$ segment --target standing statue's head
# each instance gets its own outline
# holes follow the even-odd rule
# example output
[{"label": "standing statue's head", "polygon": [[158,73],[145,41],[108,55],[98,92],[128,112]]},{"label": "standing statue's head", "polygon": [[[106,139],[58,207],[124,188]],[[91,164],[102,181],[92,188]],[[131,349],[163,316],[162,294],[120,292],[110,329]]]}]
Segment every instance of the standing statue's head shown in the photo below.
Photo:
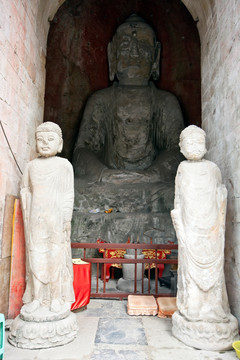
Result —
[{"label": "standing statue's head", "polygon": [[124,23],[119,26],[112,40],[108,45],[108,55],[110,80],[114,80],[115,74],[119,81],[123,83],[126,81],[127,83],[137,81],[141,84],[141,82],[146,83],[150,79],[151,75],[155,81],[159,76],[160,43],[156,41],[156,37],[153,30],[142,18],[135,14],[132,14]]},{"label": "standing statue's head", "polygon": [[206,134],[204,130],[199,127],[194,125],[190,125],[181,132],[180,137],[180,142],[179,144],[181,153],[189,160],[201,160],[207,151],[206,148]]},{"label": "standing statue's head", "polygon": [[43,123],[37,127],[35,135],[36,139],[36,151],[43,157],[50,157],[54,156],[62,151],[63,144],[62,133],[61,128],[56,124],[52,122],[45,122]]}]

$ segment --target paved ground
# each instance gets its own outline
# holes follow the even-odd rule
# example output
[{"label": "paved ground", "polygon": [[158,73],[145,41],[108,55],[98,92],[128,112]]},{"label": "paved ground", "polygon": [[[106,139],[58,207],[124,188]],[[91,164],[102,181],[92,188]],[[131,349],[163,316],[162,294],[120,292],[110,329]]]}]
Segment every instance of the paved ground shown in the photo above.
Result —
[{"label": "paved ground", "polygon": [[[80,330],[76,339],[71,343],[67,345],[50,349],[34,350],[24,350],[13,347],[6,340],[5,347],[5,353],[4,360],[160,360],[172,360],[176,359],[181,360],[236,360],[237,358],[234,351],[222,352],[214,352],[198,350],[188,347],[173,337],[171,333],[171,319],[161,319],[156,316],[128,316],[126,311],[127,301],[111,300],[98,300],[92,299],[86,310],[82,311],[75,311],[77,315]],[[10,332],[6,332],[6,339],[9,333]]]}]

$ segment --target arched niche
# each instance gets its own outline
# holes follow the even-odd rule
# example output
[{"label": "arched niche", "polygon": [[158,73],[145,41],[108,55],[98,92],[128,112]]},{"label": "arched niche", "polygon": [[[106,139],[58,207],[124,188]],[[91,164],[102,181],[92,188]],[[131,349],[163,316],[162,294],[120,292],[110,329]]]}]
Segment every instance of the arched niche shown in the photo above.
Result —
[{"label": "arched niche", "polygon": [[180,0],[152,0],[148,1],[122,0],[110,3],[106,0],[94,0],[80,2],[76,0],[69,0],[62,5],[52,19],[48,37],[47,49],[45,102],[44,121],[54,121],[62,127],[64,138],[64,148],[63,155],[71,160],[73,148],[81,120],[82,112],[87,99],[94,91],[109,86],[107,55],[107,45],[117,28],[131,13],[136,12],[146,20],[156,31],[158,40],[162,43],[160,78],[156,84],[159,88],[170,91],[176,95],[181,105],[186,125],[193,123],[201,126],[200,42],[196,23],[187,9]]}]

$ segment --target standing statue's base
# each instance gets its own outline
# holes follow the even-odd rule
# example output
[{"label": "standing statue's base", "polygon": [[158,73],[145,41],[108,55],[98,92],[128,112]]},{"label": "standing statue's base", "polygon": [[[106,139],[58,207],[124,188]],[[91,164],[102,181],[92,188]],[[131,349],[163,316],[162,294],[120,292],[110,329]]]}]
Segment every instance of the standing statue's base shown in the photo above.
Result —
[{"label": "standing statue's base", "polygon": [[8,341],[14,346],[27,349],[38,349],[54,347],[64,345],[74,340],[77,335],[78,328],[76,315],[68,310],[68,312],[52,313],[45,307],[40,307],[35,313],[24,316],[22,311],[15,319],[12,324],[11,333],[8,338]]},{"label": "standing statue's base", "polygon": [[219,322],[189,321],[178,312],[180,311],[176,311],[172,317],[172,332],[175,337],[187,345],[199,349],[213,351],[223,351],[232,349],[232,342],[238,339],[238,324],[237,320],[234,316],[230,314],[229,321],[225,322]]}]

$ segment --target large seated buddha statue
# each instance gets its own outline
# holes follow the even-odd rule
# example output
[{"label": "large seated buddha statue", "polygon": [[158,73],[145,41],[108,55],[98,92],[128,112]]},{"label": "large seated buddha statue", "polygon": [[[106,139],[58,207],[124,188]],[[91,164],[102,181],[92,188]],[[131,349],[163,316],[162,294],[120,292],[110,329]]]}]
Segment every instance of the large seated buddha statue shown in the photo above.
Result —
[{"label": "large seated buddha statue", "polygon": [[[77,141],[75,146],[73,162],[75,173],[75,206],[73,226],[73,238],[87,241],[100,237],[116,242],[125,241],[129,235],[133,237],[141,236],[147,230],[154,228],[160,229],[157,236],[172,237],[174,233],[171,223],[169,212],[173,205],[174,183],[177,168],[181,159],[178,146],[179,136],[184,126],[182,115],[179,104],[175,96],[168,92],[156,88],[152,80],[157,80],[159,76],[160,44],[156,39],[153,29],[139,16],[133,14],[124,23],[120,25],[108,46],[108,55],[110,80],[114,80],[113,85],[108,88],[95,92],[88,100],[83,116]],[[99,214],[92,216],[87,212],[92,209],[101,209]],[[100,213],[106,208],[113,208],[114,212],[107,215]]]}]

